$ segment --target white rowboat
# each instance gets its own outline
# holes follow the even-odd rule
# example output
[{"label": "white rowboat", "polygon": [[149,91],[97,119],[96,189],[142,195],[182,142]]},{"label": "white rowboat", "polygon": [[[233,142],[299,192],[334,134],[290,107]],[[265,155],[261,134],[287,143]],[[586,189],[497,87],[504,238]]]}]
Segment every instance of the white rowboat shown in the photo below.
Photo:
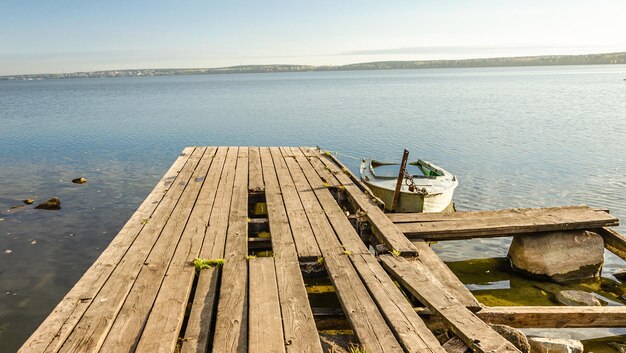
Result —
[{"label": "white rowboat", "polygon": [[[408,164],[419,168],[420,174],[405,174],[400,191],[400,195],[394,212],[440,212],[452,209],[452,198],[458,183],[456,177],[443,169],[427,161],[419,160]],[[390,163],[380,162],[370,159],[363,159],[360,168],[360,176],[362,180],[371,190],[375,195],[383,201],[387,210],[391,211],[391,207],[398,177],[394,176],[377,175],[376,168],[388,165],[399,165],[399,163]]]}]

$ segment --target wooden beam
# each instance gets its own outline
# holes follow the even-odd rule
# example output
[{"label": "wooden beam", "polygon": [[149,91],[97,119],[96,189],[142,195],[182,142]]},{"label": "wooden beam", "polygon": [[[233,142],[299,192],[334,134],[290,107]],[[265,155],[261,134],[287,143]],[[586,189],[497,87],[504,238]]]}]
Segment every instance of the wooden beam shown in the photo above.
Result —
[{"label": "wooden beam", "polygon": [[474,350],[481,353],[502,352],[520,352],[513,345],[498,334],[469,310],[453,296],[449,294],[437,279],[436,274],[432,274],[419,260],[411,260],[390,255],[381,255],[380,258],[386,270],[424,304],[431,310],[439,315],[449,328],[470,347]]},{"label": "wooden beam", "polygon": [[626,261],[626,237],[625,237],[614,230],[606,227],[604,227],[597,230],[596,231],[603,237],[605,246],[608,250],[612,252],[616,255]]},{"label": "wooden beam", "polygon": [[268,215],[270,221],[271,237],[276,269],[278,290],[284,330],[284,336],[287,353],[322,353],[321,342],[316,327],[299,264],[297,253],[284,203],[283,196],[269,148],[261,148],[260,151],[265,183]]},{"label": "wooden beam", "polygon": [[[516,209],[495,211],[473,212],[469,215],[450,213],[452,217],[445,214],[433,216],[421,216],[409,217],[417,221],[409,222],[404,222],[408,216],[397,218],[390,214],[389,219],[394,220],[402,219],[396,225],[406,236],[413,239],[436,240],[448,240],[465,239],[481,237],[495,237],[510,236],[514,234],[598,228],[608,226],[615,226],[619,224],[619,220],[610,214],[603,212],[598,212],[591,208],[586,207],[563,207],[536,209]],[[424,217],[425,221],[419,221],[420,217]],[[438,220],[431,219],[436,216]]]},{"label": "wooden beam", "polygon": [[249,276],[250,280],[249,293],[249,325],[248,348],[249,352],[285,353],[285,349],[282,320],[279,301],[279,297],[274,264],[274,259],[270,257],[263,258],[252,258],[249,262]]},{"label": "wooden beam", "polygon": [[248,333],[248,270],[247,266],[248,214],[248,149],[244,147],[239,147],[238,155],[229,218],[221,280],[212,353],[247,353]]},{"label": "wooden beam", "polygon": [[626,327],[626,306],[590,306],[592,307],[578,306],[509,306],[505,307],[486,307],[475,314],[480,318],[486,322],[493,324],[505,324],[513,327],[522,328],[579,328],[602,327]]}]

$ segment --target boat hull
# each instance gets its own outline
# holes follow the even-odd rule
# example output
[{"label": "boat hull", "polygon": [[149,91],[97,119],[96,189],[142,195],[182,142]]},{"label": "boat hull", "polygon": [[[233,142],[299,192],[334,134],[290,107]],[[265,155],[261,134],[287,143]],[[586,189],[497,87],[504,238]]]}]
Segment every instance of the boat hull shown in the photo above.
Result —
[{"label": "boat hull", "polygon": [[[417,193],[411,193],[401,192],[396,207],[395,212],[406,213],[417,212],[421,212],[425,213],[451,211],[453,210],[453,200],[454,189],[440,193],[429,195],[421,195]],[[388,207],[392,204],[394,191],[376,185],[364,180],[363,181],[374,194],[384,202],[386,211],[391,211]]]}]

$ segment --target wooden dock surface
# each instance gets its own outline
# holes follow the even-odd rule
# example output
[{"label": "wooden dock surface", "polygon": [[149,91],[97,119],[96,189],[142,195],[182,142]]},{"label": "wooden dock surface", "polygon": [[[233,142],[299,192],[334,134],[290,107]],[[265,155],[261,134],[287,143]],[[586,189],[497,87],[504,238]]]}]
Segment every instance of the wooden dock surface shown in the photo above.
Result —
[{"label": "wooden dock surface", "polygon": [[[186,352],[278,352],[282,353],[325,352],[317,322],[307,289],[303,267],[319,266],[328,277],[352,334],[353,342],[367,352],[447,352],[414,308],[419,303],[438,316],[454,336],[476,352],[520,352],[514,346],[490,328],[488,322],[516,322],[519,327],[529,326],[529,320],[545,326],[541,318],[563,314],[558,311],[490,309],[482,306],[422,239],[409,240],[403,233],[419,234],[411,215],[386,216],[369,194],[339,162],[316,149],[285,147],[187,147],[108,247],[21,348],[19,352]],[[601,319],[603,315],[624,316],[625,310],[582,307],[566,309],[570,325],[611,326],[616,321]],[[371,227],[373,239],[366,242],[354,222],[356,216]],[[473,229],[470,223],[453,237],[464,237]],[[376,246],[384,246],[389,252],[380,255],[372,250]],[[608,226],[605,215],[598,215],[599,226]],[[428,224],[452,221],[433,218]],[[434,226],[428,225],[429,234],[438,234]],[[619,239],[611,243],[619,248]],[[493,228],[501,225],[493,220]]]}]

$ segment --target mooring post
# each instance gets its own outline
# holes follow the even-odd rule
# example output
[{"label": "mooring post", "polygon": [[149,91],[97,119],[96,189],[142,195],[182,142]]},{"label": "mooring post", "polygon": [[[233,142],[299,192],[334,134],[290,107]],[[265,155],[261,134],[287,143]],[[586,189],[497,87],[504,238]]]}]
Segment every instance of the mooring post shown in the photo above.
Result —
[{"label": "mooring post", "polygon": [[404,177],[405,172],[409,154],[409,151],[406,149],[404,149],[402,160],[395,189],[391,207],[391,211],[395,211],[400,194],[402,184]]}]

